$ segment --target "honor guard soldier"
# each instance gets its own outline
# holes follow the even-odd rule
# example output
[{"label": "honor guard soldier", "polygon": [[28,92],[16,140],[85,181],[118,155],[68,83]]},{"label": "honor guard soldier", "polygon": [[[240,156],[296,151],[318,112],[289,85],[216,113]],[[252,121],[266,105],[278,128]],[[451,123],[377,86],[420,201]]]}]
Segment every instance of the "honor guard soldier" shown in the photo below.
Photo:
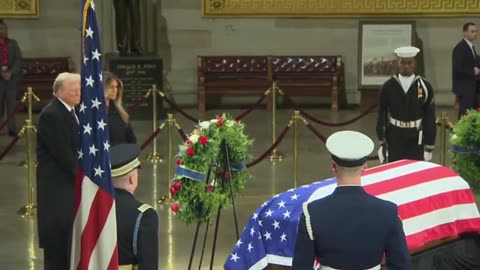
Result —
[{"label": "honor guard soldier", "polygon": [[380,148],[378,152],[380,162],[391,162],[403,159],[422,160],[431,161],[436,135],[434,91],[430,83],[420,76],[414,74],[416,65],[415,57],[420,50],[418,48],[406,46],[395,49],[395,53],[399,58],[399,74],[392,76],[389,80],[385,82],[380,90],[377,125],[376,130],[378,138],[380,142]]},{"label": "honor guard soldier", "polygon": [[304,204],[297,230],[297,236],[292,265],[294,270],[312,270],[315,258],[320,262],[320,270],[380,270],[382,259],[385,253],[388,270],[413,270],[411,258],[408,250],[401,220],[398,216],[398,210],[397,205],[391,202],[382,200],[366,193],[361,185],[361,174],[366,168],[367,157],[374,151],[374,142],[364,134],[354,131],[341,131],[335,133],[328,138],[326,145],[332,157],[332,168],[337,180],[337,186],[332,194],[323,198]]},{"label": "honor guard soldier", "polygon": [[117,231],[119,262],[119,270],[158,270],[158,217],[156,212],[150,205],[141,203],[135,198],[133,194],[137,187],[138,183],[138,177],[137,168],[141,165],[138,157],[140,150],[138,146],[134,144],[120,144],[110,148],[112,181],[115,188],[115,198],[117,222]]}]

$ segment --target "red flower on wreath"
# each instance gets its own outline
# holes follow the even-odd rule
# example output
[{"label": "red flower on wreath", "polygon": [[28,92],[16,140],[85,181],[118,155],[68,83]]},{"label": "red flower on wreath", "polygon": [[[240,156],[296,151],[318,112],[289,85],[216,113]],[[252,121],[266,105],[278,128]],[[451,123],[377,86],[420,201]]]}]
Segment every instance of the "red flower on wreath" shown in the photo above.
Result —
[{"label": "red flower on wreath", "polygon": [[225,118],[222,116],[218,118],[216,123],[216,127],[220,127],[222,126],[224,121],[225,121]]},{"label": "red flower on wreath", "polygon": [[194,156],[195,154],[195,152],[193,148],[189,148],[186,150],[186,154],[189,156]]},{"label": "red flower on wreath", "polygon": [[171,204],[171,210],[176,213],[180,210],[180,207],[178,203],[176,202],[175,202]]},{"label": "red flower on wreath", "polygon": [[177,159],[176,161],[176,165],[179,166],[183,164],[182,160],[181,159]]},{"label": "red flower on wreath", "polygon": [[213,185],[209,184],[208,184],[206,188],[206,189],[208,192],[212,192],[214,189]]},{"label": "red flower on wreath", "polygon": [[208,138],[206,136],[202,135],[201,135],[198,140],[199,140],[199,142],[203,145],[207,145],[208,143]]},{"label": "red flower on wreath", "polygon": [[226,171],[222,173],[222,179],[226,181],[229,179],[229,173],[230,172]]}]

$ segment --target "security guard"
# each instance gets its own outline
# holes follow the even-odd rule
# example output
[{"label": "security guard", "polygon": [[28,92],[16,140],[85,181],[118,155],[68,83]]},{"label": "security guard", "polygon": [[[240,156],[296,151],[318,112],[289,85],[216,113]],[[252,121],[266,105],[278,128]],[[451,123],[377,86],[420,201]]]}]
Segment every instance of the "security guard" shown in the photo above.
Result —
[{"label": "security guard", "polygon": [[115,185],[115,196],[117,223],[117,235],[120,270],[158,270],[158,217],[156,212],[150,205],[142,203],[136,200],[133,194],[137,187],[138,183],[138,177],[137,168],[141,165],[138,157],[140,150],[138,146],[134,144],[120,144],[110,148],[111,162],[111,171],[114,187]]},{"label": "security guard", "polygon": [[409,270],[413,269],[401,221],[398,215],[398,208],[394,203],[377,198],[366,193],[361,185],[361,174],[366,168],[367,157],[374,149],[374,142],[364,134],[353,131],[339,131],[329,137],[326,143],[327,149],[331,153],[333,161],[332,167],[337,179],[337,187],[331,195],[311,202],[303,204],[303,209],[298,226],[296,242],[292,266],[294,270],[311,270],[315,258],[321,263],[320,270],[358,270],[362,269],[379,270],[383,255],[386,254],[386,262],[389,270]]},{"label": "security guard", "polygon": [[434,92],[430,83],[420,76],[414,74],[416,64],[415,57],[420,50],[417,48],[408,46],[396,49],[395,52],[399,59],[399,73],[391,77],[382,87],[379,98],[379,107],[376,131],[380,144],[380,148],[378,152],[380,162],[391,162],[403,159],[422,160],[431,161],[436,135]]}]

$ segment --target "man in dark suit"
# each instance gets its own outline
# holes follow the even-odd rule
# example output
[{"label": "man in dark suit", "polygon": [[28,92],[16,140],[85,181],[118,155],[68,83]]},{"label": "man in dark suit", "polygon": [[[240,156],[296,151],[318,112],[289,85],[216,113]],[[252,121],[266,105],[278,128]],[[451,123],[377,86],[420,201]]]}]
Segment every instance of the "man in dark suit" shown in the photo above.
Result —
[{"label": "man in dark suit", "polygon": [[142,55],[142,50],[140,42],[140,5],[139,7],[140,0],[114,0],[115,16],[116,35],[117,43],[117,48],[121,55],[123,56],[127,54],[129,50],[133,53],[138,55]]},{"label": "man in dark suit", "polygon": [[477,91],[478,86],[477,81],[478,75],[480,75],[479,60],[475,47],[473,43],[477,36],[477,27],[473,22],[469,22],[463,25],[463,38],[455,47],[452,54],[452,75],[453,91],[459,100],[459,108],[458,119],[470,109],[476,109],[479,104],[477,104]]},{"label": "man in dark suit", "polygon": [[[0,122],[2,122],[4,112],[6,106],[7,116],[14,112],[16,105],[16,95],[17,87],[21,74],[21,69],[22,53],[16,40],[8,38],[8,29],[6,24],[3,19],[0,19],[0,94]],[[17,136],[17,130],[15,116],[8,122],[8,136]]]},{"label": "man in dark suit", "polygon": [[69,269],[70,247],[73,218],[75,171],[79,145],[79,132],[78,119],[73,108],[80,103],[80,74],[60,73],[53,84],[53,93],[54,97],[51,101],[40,113],[38,122],[37,143],[37,196],[39,240],[40,248],[44,248],[44,270],[50,270]]},{"label": "man in dark suit", "polygon": [[121,270],[158,270],[158,217],[156,212],[150,205],[139,202],[133,195],[138,185],[138,177],[137,168],[141,165],[138,157],[140,150],[136,144],[119,144],[110,148],[111,164],[112,168],[111,172],[113,183],[115,187],[115,198],[117,222],[117,236],[119,256],[119,264]]},{"label": "man in dark suit", "polygon": [[318,259],[321,265],[320,270],[351,269],[357,269],[380,270],[382,258],[386,254],[386,262],[389,270],[413,270],[411,258],[408,250],[401,220],[398,215],[398,208],[394,203],[377,198],[366,193],[361,185],[361,175],[366,167],[367,158],[374,148],[374,142],[364,134],[353,131],[339,131],[329,137],[326,143],[327,149],[332,154],[333,163],[332,167],[337,179],[337,186],[333,194],[318,200],[303,204],[303,209],[298,228],[292,268],[296,270],[312,270],[314,259]]}]

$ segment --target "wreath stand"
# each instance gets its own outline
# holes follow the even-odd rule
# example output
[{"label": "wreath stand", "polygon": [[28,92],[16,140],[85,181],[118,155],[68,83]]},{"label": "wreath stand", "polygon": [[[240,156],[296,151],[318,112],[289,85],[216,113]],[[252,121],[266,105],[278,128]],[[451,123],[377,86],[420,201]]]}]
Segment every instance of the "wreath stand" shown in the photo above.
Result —
[{"label": "wreath stand", "polygon": [[[227,144],[224,139],[221,143],[220,150],[218,155],[217,164],[222,164],[221,161],[223,161],[224,171],[228,172],[228,184],[230,191],[230,197],[232,204],[234,222],[235,226],[235,230],[237,239],[239,239],[239,234],[237,217],[236,212],[233,192],[233,188],[231,178],[231,167],[229,155],[229,150]],[[211,257],[210,262],[210,270],[213,270],[213,267],[217,240],[220,217],[222,207],[220,204],[217,214],[215,224],[215,228],[213,237],[213,241]],[[189,262],[188,270],[192,269],[193,260],[194,256],[200,229],[202,223],[198,221],[196,228],[190,257]],[[207,222],[205,228],[201,253],[198,269],[201,270],[207,239],[209,226],[209,222]],[[209,181],[212,169],[213,163],[209,168],[207,174],[206,181]],[[220,178],[222,188],[225,188],[226,180],[221,177]],[[218,176],[214,175],[215,182],[218,178]]]}]

